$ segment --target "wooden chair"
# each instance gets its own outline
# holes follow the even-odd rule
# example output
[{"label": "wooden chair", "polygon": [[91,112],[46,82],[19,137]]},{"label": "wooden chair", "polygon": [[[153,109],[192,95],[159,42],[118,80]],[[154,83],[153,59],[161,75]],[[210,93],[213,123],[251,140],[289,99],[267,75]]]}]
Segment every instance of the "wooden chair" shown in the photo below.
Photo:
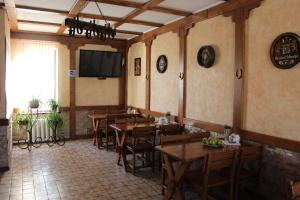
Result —
[{"label": "wooden chair", "polygon": [[[153,172],[154,172],[155,162],[155,155],[154,151],[155,143],[156,131],[156,127],[152,126],[154,127],[135,127],[132,132],[131,141],[130,143],[126,145],[126,150],[132,153],[133,158],[132,160],[132,164],[131,169],[134,176],[135,174],[137,169],[147,167],[151,167]],[[142,165],[138,166],[136,164],[136,158],[140,158],[142,161]],[[144,154],[151,155],[152,159],[148,157],[144,158]],[[137,157],[137,153],[142,155],[141,157]],[[144,164],[147,163],[146,165]]]},{"label": "wooden chair", "polygon": [[291,181],[290,184],[290,199],[293,200],[300,200],[300,180],[299,182],[295,182]]},{"label": "wooden chair", "polygon": [[159,128],[159,134],[162,135],[173,135],[180,134],[181,132],[181,126],[178,124],[170,124],[166,125],[160,125]]},{"label": "wooden chair", "polygon": [[235,191],[236,199],[238,199],[239,193],[239,187],[241,183],[243,180],[251,178],[251,177],[256,178],[257,182],[256,186],[257,185],[258,185],[261,165],[262,159],[262,154],[263,150],[262,146],[242,146],[239,152],[239,159],[236,172],[235,181],[235,186],[236,184]]},{"label": "wooden chair", "polygon": [[229,185],[229,200],[234,199],[234,178],[235,170],[238,154],[237,150],[232,150],[230,151],[221,151],[209,154],[205,158],[205,163],[202,170],[190,173],[188,173],[186,177],[186,181],[191,188],[197,192],[202,200],[208,199],[208,189],[210,188],[217,187],[225,185]]},{"label": "wooden chair", "polygon": [[[203,137],[202,135],[198,134],[182,134],[164,135],[163,132],[160,136],[160,140],[161,146],[176,144],[181,143],[185,143],[198,141],[202,141]],[[166,177],[166,166],[163,160],[162,159],[161,164],[162,168],[161,177],[162,188],[161,189],[163,195],[164,195],[166,188],[167,190]],[[176,161],[174,159],[171,164],[175,165]],[[172,131],[171,133],[173,133]]]}]

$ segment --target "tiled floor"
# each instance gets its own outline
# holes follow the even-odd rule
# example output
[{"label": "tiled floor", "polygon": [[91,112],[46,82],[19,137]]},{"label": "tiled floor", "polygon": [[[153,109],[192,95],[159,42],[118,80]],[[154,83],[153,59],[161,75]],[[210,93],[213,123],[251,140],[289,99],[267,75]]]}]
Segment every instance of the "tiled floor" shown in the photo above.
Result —
[{"label": "tiled floor", "polygon": [[10,171],[0,174],[0,200],[15,199],[31,200],[34,199],[66,199],[75,200],[102,199],[100,200],[111,199],[162,199],[160,192],[160,178],[158,174],[152,174],[150,169],[146,178],[144,175],[135,177],[130,173],[125,173],[123,168],[116,165],[117,154],[114,152],[108,152],[104,150],[99,150],[93,146],[91,140],[68,141],[63,147],[57,146],[50,148],[45,144],[40,148],[34,149],[30,152],[14,147],[12,162],[12,167]]}]

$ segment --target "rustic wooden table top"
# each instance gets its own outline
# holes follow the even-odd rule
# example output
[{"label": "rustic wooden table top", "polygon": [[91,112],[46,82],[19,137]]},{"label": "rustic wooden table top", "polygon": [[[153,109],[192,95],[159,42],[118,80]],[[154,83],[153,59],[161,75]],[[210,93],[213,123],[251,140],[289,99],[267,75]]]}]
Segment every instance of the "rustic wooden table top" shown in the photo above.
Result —
[{"label": "rustic wooden table top", "polygon": [[194,161],[201,158],[208,154],[221,152],[228,151],[236,150],[240,148],[240,146],[230,146],[224,145],[223,147],[217,148],[208,147],[204,146],[202,142],[191,142],[193,143],[177,144],[168,145],[160,146],[162,145],[156,146],[157,150],[166,154],[169,156],[181,161],[189,162]]},{"label": "rustic wooden table top", "polygon": [[139,122],[135,123],[123,123],[115,124],[111,124],[110,127],[120,132],[129,132],[133,130],[133,128],[138,127],[154,126],[158,125],[156,123],[152,122]]}]

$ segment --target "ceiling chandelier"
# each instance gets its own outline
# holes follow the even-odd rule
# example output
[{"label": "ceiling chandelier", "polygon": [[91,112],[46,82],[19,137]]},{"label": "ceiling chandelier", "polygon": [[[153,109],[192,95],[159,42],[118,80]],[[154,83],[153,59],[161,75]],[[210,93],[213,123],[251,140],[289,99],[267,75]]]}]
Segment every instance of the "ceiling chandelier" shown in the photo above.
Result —
[{"label": "ceiling chandelier", "polygon": [[104,41],[107,39],[114,39],[116,35],[116,29],[109,23],[108,23],[99,6],[97,2],[95,2],[96,5],[101,15],[105,22],[105,25],[98,25],[95,20],[88,22],[79,20],[79,16],[77,16],[73,18],[69,18],[65,19],[65,26],[69,27],[69,36],[75,36],[75,34],[79,34],[80,35],[84,33],[86,38],[90,39],[93,36],[100,39]]}]

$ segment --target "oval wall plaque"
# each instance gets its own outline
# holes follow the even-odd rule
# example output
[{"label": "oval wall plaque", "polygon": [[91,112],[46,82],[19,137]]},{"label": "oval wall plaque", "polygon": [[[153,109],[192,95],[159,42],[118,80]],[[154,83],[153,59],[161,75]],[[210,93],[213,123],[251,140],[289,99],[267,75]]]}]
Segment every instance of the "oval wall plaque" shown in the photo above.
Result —
[{"label": "oval wall plaque", "polygon": [[270,54],[272,62],[277,68],[284,69],[288,69],[293,67],[299,63],[300,59],[300,38],[297,34],[289,32],[288,33],[284,33],[280,35],[276,38],[272,44],[270,51]]},{"label": "oval wall plaque", "polygon": [[202,46],[198,52],[197,56],[198,64],[203,67],[208,68],[209,68],[214,64],[215,58],[215,52],[213,47],[211,46]]},{"label": "oval wall plaque", "polygon": [[157,60],[156,66],[158,71],[158,72],[163,73],[167,70],[168,60],[167,62],[167,57],[164,55],[160,55]]}]

